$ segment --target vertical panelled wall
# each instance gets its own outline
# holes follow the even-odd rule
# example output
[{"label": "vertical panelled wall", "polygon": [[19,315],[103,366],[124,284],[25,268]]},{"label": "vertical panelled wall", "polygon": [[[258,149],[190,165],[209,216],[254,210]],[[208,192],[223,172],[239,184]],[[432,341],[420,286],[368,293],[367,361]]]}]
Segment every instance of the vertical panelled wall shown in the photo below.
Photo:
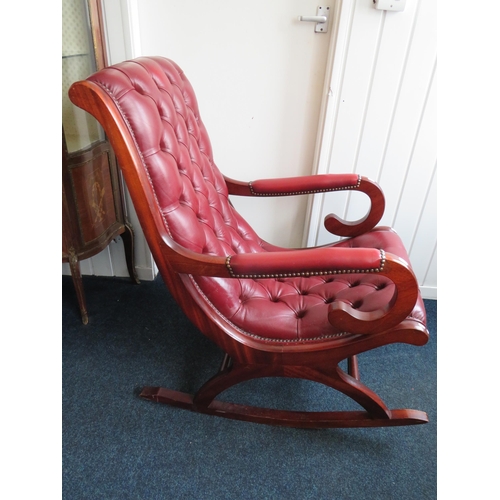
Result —
[{"label": "vertical panelled wall", "polygon": [[[386,212],[380,224],[393,226],[402,238],[407,248],[424,297],[437,299],[437,272],[436,171],[437,167],[436,122],[436,8],[434,0],[407,0],[405,10],[399,13],[374,10],[372,0],[344,0],[337,38],[332,49],[333,62],[328,92],[330,101],[327,105],[322,145],[320,149],[318,173],[331,172],[355,172],[377,181],[386,195]],[[332,240],[332,236],[324,230],[322,223],[324,216],[332,212],[350,220],[362,217],[369,205],[362,195],[354,193],[332,193],[314,198],[307,244],[323,244]]]}]

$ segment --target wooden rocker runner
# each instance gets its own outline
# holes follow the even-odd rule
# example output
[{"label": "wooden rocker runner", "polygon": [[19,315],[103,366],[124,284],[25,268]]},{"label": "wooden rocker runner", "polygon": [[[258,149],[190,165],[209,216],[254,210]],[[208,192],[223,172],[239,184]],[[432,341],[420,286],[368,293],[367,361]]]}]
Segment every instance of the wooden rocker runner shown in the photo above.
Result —
[{"label": "wooden rocker runner", "polygon": [[[429,421],[424,411],[387,408],[383,401],[360,381],[356,355],[378,347],[397,342],[423,346],[428,340],[424,304],[402,240],[390,227],[376,227],[384,212],[384,196],[377,183],[356,174],[333,174],[239,182],[223,176],[214,163],[209,137],[200,117],[195,94],[183,71],[173,62],[162,57],[143,57],[109,67],[70,87],[70,100],[94,116],[102,124],[115,152],[143,230],[161,276],[177,302],[196,327],[220,347],[225,355],[220,371],[193,395],[158,387],[145,387],[141,397],[206,414],[275,425],[316,428],[327,427],[370,427],[420,424]],[[329,246],[301,249],[280,248],[262,240],[230,203],[229,196],[288,196],[343,190],[361,191],[369,197],[372,205],[366,217],[351,223],[332,215],[325,217],[326,229],[344,238]],[[261,377],[291,377],[315,381],[339,391],[359,404],[360,411],[303,412],[254,407],[228,403],[216,399],[219,394],[237,383]],[[339,367],[347,359],[347,372]]]}]

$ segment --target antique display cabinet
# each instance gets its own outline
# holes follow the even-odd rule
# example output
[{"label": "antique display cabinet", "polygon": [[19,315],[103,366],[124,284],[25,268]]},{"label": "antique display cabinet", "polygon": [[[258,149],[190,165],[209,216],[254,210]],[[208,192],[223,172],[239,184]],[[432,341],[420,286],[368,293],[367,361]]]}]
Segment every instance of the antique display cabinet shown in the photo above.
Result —
[{"label": "antique display cabinet", "polygon": [[138,282],[134,261],[134,244],[133,231],[125,215],[124,198],[115,157],[101,127],[95,119],[72,104],[67,95],[70,85],[74,82],[85,78],[95,71],[107,65],[102,18],[102,8],[100,0],[63,0],[62,86],[62,262],[68,262],[76,292],[83,323],[89,322],[80,269],[80,261],[94,256],[107,247],[112,240],[120,236],[123,241],[128,272],[133,280]]}]

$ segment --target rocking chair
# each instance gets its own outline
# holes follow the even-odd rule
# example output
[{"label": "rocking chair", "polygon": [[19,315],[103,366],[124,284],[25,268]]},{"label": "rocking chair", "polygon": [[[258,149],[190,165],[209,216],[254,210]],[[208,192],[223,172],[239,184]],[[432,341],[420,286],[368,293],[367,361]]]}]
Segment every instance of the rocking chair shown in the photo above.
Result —
[{"label": "rocking chair", "polygon": [[[105,68],[70,88],[70,100],[94,116],[102,124],[115,152],[149,246],[162,277],[180,307],[199,330],[219,346],[225,354],[220,370],[193,395],[161,387],[145,387],[141,394],[143,398],[207,414],[267,424],[309,428],[397,426],[426,423],[428,419],[424,411],[388,408],[379,396],[359,381],[357,354],[396,342],[422,346],[428,341],[425,308],[403,242],[390,227],[376,227],[384,212],[384,197],[377,183],[356,174],[333,174],[239,182],[223,176],[214,163],[211,146],[192,87],[181,69],[173,61],[159,57],[143,57]],[[321,193],[342,190],[363,191],[372,203],[366,217],[349,223],[331,214],[324,219],[327,230],[344,238],[328,246],[300,249],[281,248],[262,240],[230,203],[229,195],[261,197]],[[318,412],[266,408],[229,403],[215,397],[237,383],[262,377],[292,377],[318,382],[343,393],[359,404],[359,410]]]}]

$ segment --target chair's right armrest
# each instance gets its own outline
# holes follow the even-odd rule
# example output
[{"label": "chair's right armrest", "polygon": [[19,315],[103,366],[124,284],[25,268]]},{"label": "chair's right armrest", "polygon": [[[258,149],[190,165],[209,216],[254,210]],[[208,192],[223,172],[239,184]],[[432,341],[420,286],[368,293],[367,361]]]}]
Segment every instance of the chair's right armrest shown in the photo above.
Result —
[{"label": "chair's right armrest", "polygon": [[230,195],[262,197],[271,197],[301,195],[356,189],[363,178],[355,174],[321,174],[319,175],[313,175],[279,178],[259,179],[247,182],[235,180],[225,177],[226,184]]}]

